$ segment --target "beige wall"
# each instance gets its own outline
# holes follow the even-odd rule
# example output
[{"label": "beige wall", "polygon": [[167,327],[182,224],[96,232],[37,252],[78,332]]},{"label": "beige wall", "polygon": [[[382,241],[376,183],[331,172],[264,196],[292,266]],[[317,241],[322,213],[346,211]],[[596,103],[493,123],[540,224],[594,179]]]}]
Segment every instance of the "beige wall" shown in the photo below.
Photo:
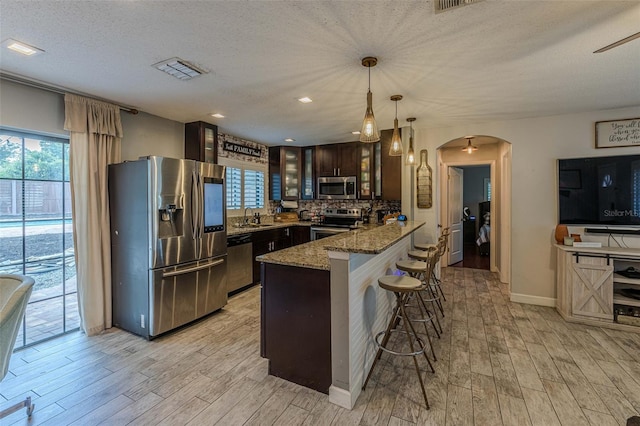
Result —
[{"label": "beige wall", "polygon": [[[490,135],[511,143],[512,154],[511,173],[512,177],[511,230],[511,288],[517,299],[531,303],[553,304],[555,300],[555,260],[552,235],[557,222],[556,160],[560,158],[638,154],[639,150],[635,147],[608,149],[594,149],[594,121],[640,117],[640,106],[630,108],[587,112],[576,114],[506,121],[499,121],[475,124],[467,122],[462,125],[443,128],[420,128],[415,132],[417,149],[429,149],[431,167],[436,171],[435,154],[437,148],[448,141],[470,134]],[[416,210],[416,219],[428,222],[426,228],[418,238],[433,240],[436,234],[437,208],[426,210]],[[624,238],[629,245],[638,244],[638,239]]]},{"label": "beige wall", "polygon": [[184,158],[184,124],[145,113],[141,112],[137,115],[133,115],[123,112],[121,115],[123,130],[122,147],[122,160],[135,160],[142,156],[154,155],[175,158]]},{"label": "beige wall", "polygon": [[[17,130],[32,131],[49,135],[66,137],[69,133],[64,130],[64,95],[4,80],[0,80],[0,125]],[[184,158],[184,124],[144,113],[133,115],[123,112],[121,116],[124,136],[122,140],[122,160],[134,160],[141,156],[154,155],[178,158]]]}]

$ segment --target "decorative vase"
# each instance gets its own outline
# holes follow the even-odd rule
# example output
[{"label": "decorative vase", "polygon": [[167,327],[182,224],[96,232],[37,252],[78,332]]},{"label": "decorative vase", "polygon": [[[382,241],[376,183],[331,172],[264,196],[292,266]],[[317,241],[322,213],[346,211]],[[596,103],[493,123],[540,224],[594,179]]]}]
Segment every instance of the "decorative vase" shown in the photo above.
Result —
[{"label": "decorative vase", "polygon": [[428,163],[428,150],[420,150],[420,164],[416,171],[417,197],[417,208],[432,208],[432,170]]},{"label": "decorative vase", "polygon": [[558,224],[555,229],[555,239],[558,244],[563,244],[564,242],[564,237],[568,237],[569,235],[568,228],[566,225]]}]

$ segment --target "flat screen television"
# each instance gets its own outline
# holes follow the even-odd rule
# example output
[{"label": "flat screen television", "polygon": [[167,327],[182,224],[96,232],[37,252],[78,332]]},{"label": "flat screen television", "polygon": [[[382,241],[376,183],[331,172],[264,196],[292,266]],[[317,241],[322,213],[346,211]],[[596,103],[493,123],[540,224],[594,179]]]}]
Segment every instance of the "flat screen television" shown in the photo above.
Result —
[{"label": "flat screen television", "polygon": [[640,226],[640,155],[598,157],[588,158],[564,159],[558,160],[558,173],[559,223],[564,224],[599,225],[632,226]]}]

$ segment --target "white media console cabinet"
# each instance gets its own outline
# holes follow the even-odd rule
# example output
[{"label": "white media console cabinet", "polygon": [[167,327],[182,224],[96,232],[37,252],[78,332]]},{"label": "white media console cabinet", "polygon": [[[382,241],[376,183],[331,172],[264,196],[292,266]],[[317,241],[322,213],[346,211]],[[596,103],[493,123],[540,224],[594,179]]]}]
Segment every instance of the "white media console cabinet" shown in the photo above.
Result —
[{"label": "white media console cabinet", "polygon": [[[606,247],[598,248],[581,248],[569,246],[557,245],[557,271],[556,275],[557,295],[557,310],[565,320],[598,326],[622,329],[629,331],[640,332],[640,317],[633,317],[629,315],[618,315],[622,305],[627,313],[631,310],[640,311],[640,300],[624,296],[621,291],[631,288],[640,289],[640,279],[629,278],[617,273],[631,267],[640,270],[640,249]],[[614,310],[614,304],[618,311]]]}]

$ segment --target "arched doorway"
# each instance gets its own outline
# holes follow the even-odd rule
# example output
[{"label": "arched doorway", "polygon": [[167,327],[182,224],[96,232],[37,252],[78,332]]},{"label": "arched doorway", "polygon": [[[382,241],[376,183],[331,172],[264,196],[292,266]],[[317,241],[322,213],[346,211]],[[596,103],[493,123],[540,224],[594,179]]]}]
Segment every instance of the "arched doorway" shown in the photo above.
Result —
[{"label": "arched doorway", "polygon": [[[464,256],[465,230],[468,238],[469,231],[464,223],[465,219],[464,207],[470,207],[470,215],[475,216],[476,224],[473,228],[473,241],[480,245],[479,249],[489,257],[489,269],[497,273],[501,282],[510,283],[511,275],[511,151],[512,147],[510,143],[497,137],[484,135],[476,135],[452,139],[437,148],[438,202],[438,222],[440,226],[452,228],[449,244],[450,249],[445,263],[449,265],[459,262]],[[489,178],[481,182],[485,199],[472,206],[465,206],[460,197],[464,189],[457,186],[464,182],[463,176],[464,170],[487,167],[489,171]],[[469,138],[477,150],[462,151],[469,143]]]}]

